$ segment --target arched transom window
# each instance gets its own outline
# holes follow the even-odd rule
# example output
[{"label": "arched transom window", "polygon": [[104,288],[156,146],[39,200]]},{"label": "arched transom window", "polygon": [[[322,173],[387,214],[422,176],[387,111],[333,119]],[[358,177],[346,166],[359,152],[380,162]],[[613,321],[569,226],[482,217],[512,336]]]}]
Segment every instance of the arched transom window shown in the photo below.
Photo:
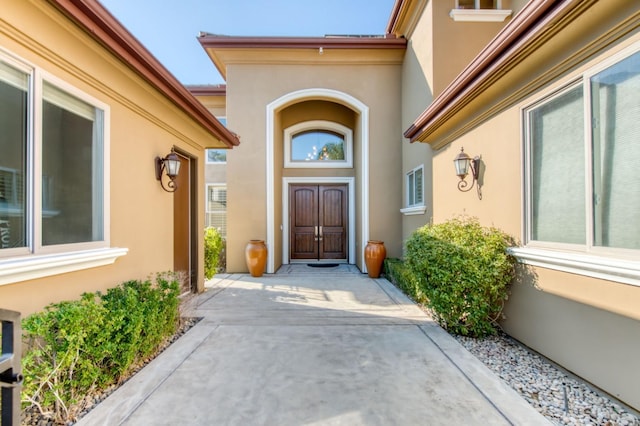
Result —
[{"label": "arched transom window", "polygon": [[352,159],[352,130],[342,125],[334,122],[317,120],[299,123],[286,129],[284,133],[285,150],[285,167],[290,168],[351,168],[353,164]]}]

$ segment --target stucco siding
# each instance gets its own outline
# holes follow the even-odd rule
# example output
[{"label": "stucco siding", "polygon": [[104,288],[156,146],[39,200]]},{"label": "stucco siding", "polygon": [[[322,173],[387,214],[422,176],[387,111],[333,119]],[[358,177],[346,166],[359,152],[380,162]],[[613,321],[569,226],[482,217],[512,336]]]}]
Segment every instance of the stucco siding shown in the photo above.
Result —
[{"label": "stucco siding", "polygon": [[[180,109],[46,2],[10,0],[3,2],[0,20],[0,52],[34,67],[41,72],[107,105],[110,125],[107,129],[109,148],[107,152],[110,179],[105,184],[108,191],[110,224],[106,231],[110,247],[128,248],[128,253],[110,265],[0,286],[1,307],[18,310],[25,316],[53,302],[76,298],[83,292],[105,290],[129,279],[144,279],[154,273],[172,270],[174,266],[173,243],[173,196],[162,189],[155,177],[155,157],[167,155],[174,146],[191,157],[198,164],[196,182],[204,182],[203,146],[223,146],[220,142],[195,122]],[[200,229],[204,226],[204,212],[198,212],[194,226]],[[199,286],[203,283],[203,262],[198,258]],[[194,203],[202,206],[204,194],[202,189]],[[198,253],[202,253],[203,241],[200,235],[196,244]]]},{"label": "stucco siding", "polygon": [[[433,156],[434,196],[434,222],[442,222],[456,215],[477,216],[484,225],[497,226],[519,240],[518,245],[528,244],[525,233],[524,129],[523,110],[574,82],[580,82],[583,75],[626,49],[637,45],[640,40],[638,5],[598,2],[595,6],[525,58],[505,75],[454,114],[428,137],[437,148]],[[550,265],[546,267],[520,265],[517,279],[505,308],[505,320],[501,323],[507,333],[555,362],[636,408],[640,407],[640,389],[637,384],[637,355],[640,350],[640,286],[622,280],[597,278],[585,271],[566,271]],[[459,191],[452,161],[462,146],[470,157],[480,156],[482,161],[480,180],[483,199],[478,198],[475,189],[465,193]],[[626,257],[613,251],[609,253],[596,252],[590,253],[611,260],[635,258],[627,252]],[[569,251],[560,247],[547,248],[551,256],[555,249],[558,256]]]},{"label": "stucco siding", "polygon": [[[370,177],[370,212],[375,212],[370,223],[371,237],[384,240],[391,255],[399,256],[401,248],[399,209],[401,205],[400,190],[401,152],[393,142],[401,134],[400,121],[400,65],[328,65],[318,66],[290,65],[228,64],[227,69],[228,126],[242,135],[242,146],[228,155],[228,214],[235,219],[229,222],[229,229],[227,267],[229,271],[240,272],[246,271],[243,251],[247,241],[256,238],[265,239],[267,235],[266,210],[266,106],[274,101],[299,90],[319,88],[337,91],[357,99],[369,108],[369,151]],[[274,165],[275,207],[274,216],[277,244],[281,244],[282,191],[281,176],[327,176],[327,171],[282,169],[282,131],[300,119],[295,116],[306,117],[305,107],[313,108],[313,102],[287,115],[275,110],[273,160]],[[352,118],[343,118],[346,106],[335,106],[335,112],[327,111],[323,118],[334,119],[354,127],[354,168],[331,171],[328,176],[356,176],[356,188],[360,188],[361,178],[360,141],[362,133],[355,122],[359,119],[356,112],[349,108]],[[277,261],[281,262],[280,247],[274,247]],[[361,223],[351,224],[359,228]],[[358,246],[357,251],[364,249]]]}]

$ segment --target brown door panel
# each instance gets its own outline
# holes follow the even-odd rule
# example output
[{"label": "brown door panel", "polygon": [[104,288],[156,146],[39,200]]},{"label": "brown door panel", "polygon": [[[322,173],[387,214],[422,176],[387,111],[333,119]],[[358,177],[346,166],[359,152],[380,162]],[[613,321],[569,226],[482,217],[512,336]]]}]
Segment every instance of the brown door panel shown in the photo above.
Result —
[{"label": "brown door panel", "polygon": [[290,251],[291,259],[317,259],[347,259],[347,185],[291,185],[289,190],[290,210]]},{"label": "brown door panel", "polygon": [[318,259],[318,246],[316,239],[318,216],[317,202],[318,196],[318,186],[290,186],[290,193],[291,215],[290,220],[292,225],[290,241],[291,253],[291,257],[297,259]]}]

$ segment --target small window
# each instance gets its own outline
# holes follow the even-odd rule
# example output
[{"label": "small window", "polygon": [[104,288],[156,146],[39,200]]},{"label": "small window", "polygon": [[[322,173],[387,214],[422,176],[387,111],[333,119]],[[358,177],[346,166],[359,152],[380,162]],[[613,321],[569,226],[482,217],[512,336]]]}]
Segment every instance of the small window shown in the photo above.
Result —
[{"label": "small window", "polygon": [[285,153],[285,167],[290,168],[352,168],[352,131],[348,128],[337,123],[325,121],[310,121],[297,124],[286,129],[284,133]]},{"label": "small window", "polygon": [[407,207],[424,206],[424,193],[423,188],[424,186],[423,169],[422,165],[407,173],[406,178],[406,203]]},{"label": "small window", "polygon": [[207,191],[206,216],[205,225],[208,227],[212,227],[217,228],[220,234],[223,238],[226,237],[227,223],[226,217],[227,203],[227,192],[226,185],[220,184],[207,184]]},{"label": "small window", "polygon": [[501,22],[505,21],[507,17],[511,16],[512,11],[507,9],[503,9],[502,0],[456,0],[454,7],[449,14],[454,21],[465,22]]},{"label": "small window", "polygon": [[226,163],[226,159],[227,151],[226,149],[207,149],[207,163],[212,164],[221,164]]},{"label": "small window", "polygon": [[455,9],[477,9],[475,10],[484,9],[502,9],[502,4],[501,0],[456,0],[455,5]]},{"label": "small window", "polygon": [[[206,160],[207,164],[226,164],[226,160],[227,150],[225,149],[206,149]],[[226,127],[227,121],[226,117],[216,117],[218,121]]]}]

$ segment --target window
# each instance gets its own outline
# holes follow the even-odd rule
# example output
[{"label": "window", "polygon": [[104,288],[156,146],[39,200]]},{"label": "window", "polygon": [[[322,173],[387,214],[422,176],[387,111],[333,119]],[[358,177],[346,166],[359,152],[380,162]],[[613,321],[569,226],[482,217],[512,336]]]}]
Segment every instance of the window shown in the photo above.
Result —
[{"label": "window", "polygon": [[423,197],[423,166],[420,166],[407,173],[407,207],[411,207],[424,204]]},{"label": "window", "polygon": [[502,4],[501,0],[455,0],[455,8],[458,9],[502,9]]},{"label": "window", "polygon": [[426,211],[424,199],[424,166],[421,165],[406,173],[405,193],[406,207],[400,211],[406,215],[415,214],[422,214]]},{"label": "window", "polygon": [[[225,149],[206,149],[206,160],[207,164],[226,164],[226,160],[227,150]],[[216,117],[222,124],[226,126],[226,117]]]},{"label": "window", "polygon": [[[3,278],[16,280],[20,277],[5,278],[6,267],[16,255],[56,253],[59,261],[61,253],[108,247],[105,185],[108,180],[105,164],[107,107],[41,71],[2,55],[0,59],[0,164],[0,261],[0,284],[5,282]],[[46,270],[46,263],[40,259],[38,268],[42,271]],[[26,272],[29,268],[28,261],[23,260]],[[85,257],[85,265],[94,261]],[[67,259],[67,265],[73,264],[73,260]],[[48,275],[43,272],[38,276]]]},{"label": "window", "polygon": [[636,51],[617,57],[613,64],[608,63],[584,75],[578,83],[524,110],[526,131],[525,168],[525,224],[527,247],[512,249],[513,253],[526,263],[640,286],[640,264],[637,260],[640,247],[640,186],[636,184],[637,160],[640,156],[640,120],[640,52]]},{"label": "window", "polygon": [[205,222],[207,227],[213,227],[218,229],[220,234],[224,238],[226,238],[227,223],[226,219],[227,193],[226,185],[216,184],[208,184],[207,189],[206,218]]},{"label": "window", "polygon": [[225,149],[207,149],[207,163],[212,164],[222,164],[226,163],[226,156],[227,150]]},{"label": "window", "polygon": [[285,167],[292,168],[352,168],[352,131],[348,128],[337,123],[325,121],[307,121],[287,128],[284,133],[285,139]]}]

